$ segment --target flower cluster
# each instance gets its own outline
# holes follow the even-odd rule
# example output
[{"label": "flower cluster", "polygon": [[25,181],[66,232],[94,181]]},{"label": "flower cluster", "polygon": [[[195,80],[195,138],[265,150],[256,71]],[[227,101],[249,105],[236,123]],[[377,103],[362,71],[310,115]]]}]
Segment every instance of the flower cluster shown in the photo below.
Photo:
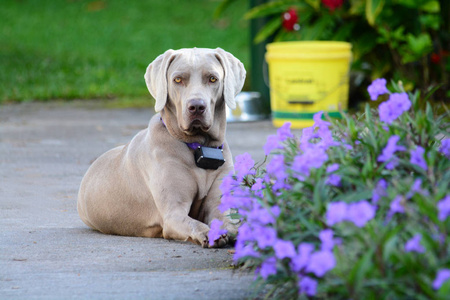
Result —
[{"label": "flower cluster", "polygon": [[339,223],[343,221],[348,221],[352,222],[355,226],[360,227],[364,227],[366,223],[375,217],[376,207],[371,204],[365,200],[361,200],[350,204],[343,202],[334,202],[329,204],[328,209],[326,214],[327,224],[331,226],[335,224]]},{"label": "flower cluster", "polygon": [[322,0],[322,3],[331,11],[333,11],[338,8],[342,6],[344,2],[344,0]]},{"label": "flower cluster", "polygon": [[[223,194],[220,210],[224,212],[232,208],[239,212],[234,215],[242,221],[236,239],[235,261],[254,266],[257,277],[272,285],[287,298],[294,298],[301,295],[327,298],[337,293],[339,298],[370,298],[387,296],[397,298],[408,289],[421,291],[421,286],[429,286],[423,297],[430,297],[430,291],[444,293],[446,284],[450,287],[449,244],[446,239],[450,228],[450,195],[448,191],[450,177],[449,140],[441,124],[428,117],[428,126],[415,127],[422,112],[410,109],[418,98],[400,91],[392,94],[386,89],[386,80],[376,80],[368,92],[376,99],[381,94],[390,93],[389,99],[380,104],[378,119],[367,106],[364,118],[356,121],[344,114],[344,122],[324,118],[323,112],[315,113],[313,126],[302,130],[300,138],[294,137],[287,122],[275,134],[268,137],[263,151],[271,158],[263,169],[253,168],[254,162],[248,153],[236,157],[236,172],[225,177],[221,186]],[[387,103],[387,110],[382,110],[383,103]],[[415,271],[423,275],[412,277]],[[394,291],[387,287],[397,285]]]},{"label": "flower cluster", "polygon": [[292,8],[287,11],[283,13],[282,18],[282,24],[285,29],[285,30],[290,31],[299,30],[300,28],[299,24],[298,23],[298,18],[297,11],[294,9]]}]

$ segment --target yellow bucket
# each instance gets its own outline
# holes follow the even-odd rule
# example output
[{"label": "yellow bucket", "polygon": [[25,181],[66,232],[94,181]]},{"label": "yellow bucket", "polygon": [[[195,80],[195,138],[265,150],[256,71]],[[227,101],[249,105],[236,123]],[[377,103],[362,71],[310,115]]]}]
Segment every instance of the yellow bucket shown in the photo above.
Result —
[{"label": "yellow bucket", "polygon": [[340,117],[339,108],[346,110],[348,105],[349,73],[351,58],[351,44],[345,42],[323,41],[315,41],[301,42],[279,42],[268,44],[265,58],[269,66],[269,74],[272,117],[274,126],[279,127],[286,122],[291,122],[293,128],[303,128],[314,125],[313,116],[316,112],[325,111],[332,117]]}]

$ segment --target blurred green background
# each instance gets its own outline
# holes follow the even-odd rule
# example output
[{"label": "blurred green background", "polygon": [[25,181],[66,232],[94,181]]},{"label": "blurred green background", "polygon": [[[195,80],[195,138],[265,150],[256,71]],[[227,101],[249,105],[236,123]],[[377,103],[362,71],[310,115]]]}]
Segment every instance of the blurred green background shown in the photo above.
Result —
[{"label": "blurred green background", "polygon": [[131,102],[151,102],[143,77],[147,65],[160,54],[169,49],[187,48],[192,47],[222,48],[232,53],[248,67],[249,59],[249,37],[248,22],[241,17],[248,8],[248,1],[238,1],[218,21],[212,17],[220,2],[212,0],[146,0],[134,1],[112,0],[95,1],[81,0],[2,0],[0,6],[0,103],[19,101],[62,99],[122,99]]}]

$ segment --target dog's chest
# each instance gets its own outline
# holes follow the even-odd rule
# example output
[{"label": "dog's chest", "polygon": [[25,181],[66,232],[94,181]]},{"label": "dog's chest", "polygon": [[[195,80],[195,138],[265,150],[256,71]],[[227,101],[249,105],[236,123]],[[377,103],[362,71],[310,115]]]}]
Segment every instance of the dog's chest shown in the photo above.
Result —
[{"label": "dog's chest", "polygon": [[[219,172],[215,170],[206,170],[198,168],[196,168],[195,170],[197,181],[196,179],[197,187],[197,196],[195,200],[200,200],[205,198],[212,192],[220,192],[219,186],[220,184],[217,174]],[[218,191],[214,191],[214,188],[218,189],[216,190]]]}]

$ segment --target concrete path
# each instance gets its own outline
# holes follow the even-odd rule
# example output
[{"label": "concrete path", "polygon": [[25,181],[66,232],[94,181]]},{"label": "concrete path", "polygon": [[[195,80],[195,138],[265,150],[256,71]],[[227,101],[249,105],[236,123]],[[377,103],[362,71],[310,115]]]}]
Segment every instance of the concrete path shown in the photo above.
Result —
[{"label": "concrete path", "polygon": [[[128,142],[139,130],[145,128],[153,112],[149,109],[105,109],[92,102],[73,102],[68,104],[27,104],[0,106],[0,299],[203,299],[244,299],[251,296],[253,275],[234,270],[231,266],[232,258],[227,249],[204,249],[190,243],[157,239],[126,237],[104,235],[89,229],[79,218],[76,209],[77,192],[82,177],[92,161],[109,149]],[[227,135],[234,156],[248,152],[257,160],[264,159],[262,147],[268,134],[276,132],[269,121],[250,123],[229,123]]]}]

